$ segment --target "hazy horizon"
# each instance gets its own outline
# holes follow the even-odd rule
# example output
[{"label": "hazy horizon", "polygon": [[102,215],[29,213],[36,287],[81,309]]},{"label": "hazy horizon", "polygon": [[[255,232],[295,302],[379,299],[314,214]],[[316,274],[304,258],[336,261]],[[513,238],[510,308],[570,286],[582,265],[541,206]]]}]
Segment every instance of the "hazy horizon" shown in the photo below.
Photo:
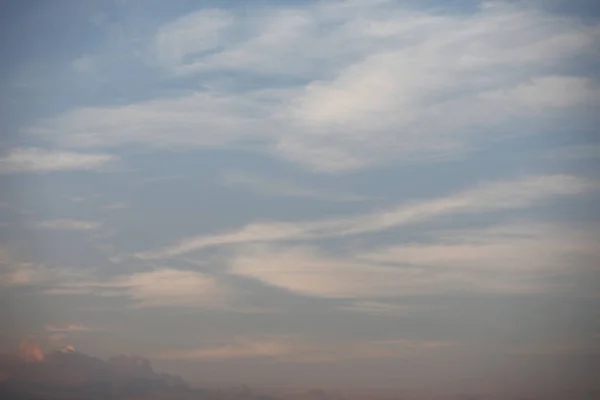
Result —
[{"label": "hazy horizon", "polygon": [[244,384],[267,392],[317,389],[353,392],[379,390],[394,398],[434,398],[439,395],[487,398],[594,398],[600,390],[593,376],[600,363],[600,167],[600,3],[592,0],[321,0],[194,1],[190,0],[6,0],[1,3],[0,212],[0,354],[15,353],[22,338],[35,338],[46,353],[71,345],[81,353],[104,360],[125,353],[148,358],[156,371],[180,376],[195,387],[227,387]]}]

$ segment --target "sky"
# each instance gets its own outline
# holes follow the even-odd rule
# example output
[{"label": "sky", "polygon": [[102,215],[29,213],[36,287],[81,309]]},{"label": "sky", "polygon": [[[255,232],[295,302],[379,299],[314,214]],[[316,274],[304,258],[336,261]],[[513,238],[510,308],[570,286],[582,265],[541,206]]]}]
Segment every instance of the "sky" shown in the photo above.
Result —
[{"label": "sky", "polygon": [[146,355],[159,370],[177,373],[197,385],[244,383],[260,387],[376,388],[410,392],[474,390],[487,393],[502,389],[555,391],[594,386],[590,371],[600,358],[599,194],[600,8],[595,1],[525,0],[504,1],[366,0],[280,1],[35,0],[2,2],[0,83],[0,351],[11,351],[22,337],[35,337],[49,350],[68,345],[102,358],[121,353]]}]

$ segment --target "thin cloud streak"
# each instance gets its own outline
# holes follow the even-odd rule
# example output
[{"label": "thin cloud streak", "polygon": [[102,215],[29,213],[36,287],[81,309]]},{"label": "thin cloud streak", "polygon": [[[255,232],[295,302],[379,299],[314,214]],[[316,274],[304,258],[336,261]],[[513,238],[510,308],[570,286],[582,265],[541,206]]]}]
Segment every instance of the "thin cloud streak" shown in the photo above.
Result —
[{"label": "thin cloud streak", "polygon": [[363,260],[390,265],[409,265],[453,269],[487,271],[493,273],[501,271],[517,273],[525,271],[564,271],[567,265],[577,268],[573,256],[584,257],[600,257],[600,252],[595,245],[599,238],[595,232],[582,231],[564,226],[555,226],[548,224],[525,223],[512,225],[507,224],[490,228],[467,231],[454,230],[433,233],[427,236],[435,243],[411,243],[380,248],[370,251],[359,256]]},{"label": "thin cloud streak", "polygon": [[391,359],[427,354],[435,354],[457,346],[457,342],[449,341],[442,341],[407,339],[402,338],[385,340],[342,341],[334,343],[313,343],[295,335],[282,335],[265,337],[245,338],[232,338],[219,345],[209,345],[195,349],[165,351],[152,356],[153,359],[170,360],[185,360],[189,361],[216,360],[265,359],[273,362],[296,363],[302,364],[307,363],[333,363],[346,360]]},{"label": "thin cloud streak", "polygon": [[[595,232],[581,231],[562,226],[540,225],[500,225],[499,226],[467,232],[446,232],[430,238],[434,243],[420,244],[406,244],[384,247],[368,251],[355,250],[344,256],[326,255],[315,247],[249,245],[238,248],[230,263],[230,273],[248,278],[304,296],[361,300],[349,309],[374,314],[396,313],[404,310],[369,300],[381,298],[401,298],[413,296],[451,294],[494,294],[498,295],[517,294],[560,293],[566,288],[555,278],[569,278],[586,269],[593,268],[593,261],[600,257],[597,247],[598,236]],[[595,296],[595,293],[580,291],[580,296]]]},{"label": "thin cloud streak", "polygon": [[102,228],[102,223],[97,221],[78,220],[72,219],[58,219],[54,220],[48,220],[39,222],[34,225],[37,229],[60,230],[86,231],[91,230],[96,230]]},{"label": "thin cloud streak", "polygon": [[92,328],[82,324],[71,324],[64,326],[60,326],[49,324],[44,324],[44,328],[47,332],[54,333],[63,333],[86,332],[90,332],[100,330],[96,328]]},{"label": "thin cloud streak", "polygon": [[369,198],[353,195],[347,195],[312,189],[303,187],[289,180],[279,180],[260,176],[256,174],[240,171],[226,173],[223,180],[225,186],[236,188],[237,187],[246,188],[264,196],[271,196],[294,197],[313,199],[327,201],[338,201],[343,202],[364,201]]},{"label": "thin cloud streak", "polygon": [[11,150],[8,154],[0,158],[0,174],[34,173],[81,170],[96,170],[117,159],[109,154],[79,153],[68,151],[54,151],[37,148],[16,148]]},{"label": "thin cloud streak", "polygon": [[305,246],[289,248],[251,248],[240,251],[231,263],[230,274],[256,280],[266,285],[276,287],[303,296],[336,299],[356,299],[401,298],[428,295],[478,294],[495,295],[533,294],[546,292],[550,290],[539,277],[533,276],[527,271],[522,274],[504,271],[481,271],[458,268],[448,269],[430,269],[420,266],[399,268],[351,258],[333,257],[321,254],[314,248]]},{"label": "thin cloud streak", "polygon": [[453,214],[474,214],[505,210],[527,208],[556,198],[580,195],[599,187],[598,182],[567,175],[547,175],[526,177],[518,180],[483,183],[476,187],[456,194],[431,200],[426,200],[400,205],[392,209],[358,216],[317,221],[252,223],[234,232],[208,236],[202,236],[184,239],[159,251],[141,253],[136,256],[142,259],[158,259],[178,256],[212,247],[236,244],[297,240],[365,234],[391,229]]},{"label": "thin cloud streak", "polygon": [[163,268],[150,271],[118,276],[102,280],[89,276],[60,281],[56,280],[48,284],[52,287],[44,290],[44,294],[55,295],[81,295],[107,297],[120,297],[128,299],[135,308],[173,307],[227,308],[233,294],[229,288],[213,277],[199,272]]}]

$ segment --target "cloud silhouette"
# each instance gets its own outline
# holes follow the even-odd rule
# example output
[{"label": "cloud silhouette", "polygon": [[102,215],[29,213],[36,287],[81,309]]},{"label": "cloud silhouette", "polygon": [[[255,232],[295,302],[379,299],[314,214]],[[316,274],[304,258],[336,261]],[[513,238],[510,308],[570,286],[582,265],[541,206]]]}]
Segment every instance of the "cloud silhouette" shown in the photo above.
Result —
[{"label": "cloud silhouette", "polygon": [[277,400],[271,397],[258,395],[245,386],[227,391],[192,389],[181,377],[154,372],[149,359],[134,355],[123,355],[112,357],[106,361],[78,352],[71,346],[45,354],[33,339],[28,338],[21,341],[17,354],[0,354],[0,398],[16,400],[34,399],[43,400],[83,399],[87,400],[112,399],[131,400],[136,399],[173,400]]}]

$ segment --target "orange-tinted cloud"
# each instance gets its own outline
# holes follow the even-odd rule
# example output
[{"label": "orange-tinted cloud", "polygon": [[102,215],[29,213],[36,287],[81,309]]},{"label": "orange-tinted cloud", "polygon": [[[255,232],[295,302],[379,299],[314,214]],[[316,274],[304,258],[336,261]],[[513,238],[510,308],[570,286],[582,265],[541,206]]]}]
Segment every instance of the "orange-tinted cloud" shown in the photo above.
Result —
[{"label": "orange-tinted cloud", "polygon": [[30,363],[36,362],[40,362],[44,360],[44,355],[39,345],[33,339],[25,338],[20,341],[19,346],[19,357],[24,361]]}]

